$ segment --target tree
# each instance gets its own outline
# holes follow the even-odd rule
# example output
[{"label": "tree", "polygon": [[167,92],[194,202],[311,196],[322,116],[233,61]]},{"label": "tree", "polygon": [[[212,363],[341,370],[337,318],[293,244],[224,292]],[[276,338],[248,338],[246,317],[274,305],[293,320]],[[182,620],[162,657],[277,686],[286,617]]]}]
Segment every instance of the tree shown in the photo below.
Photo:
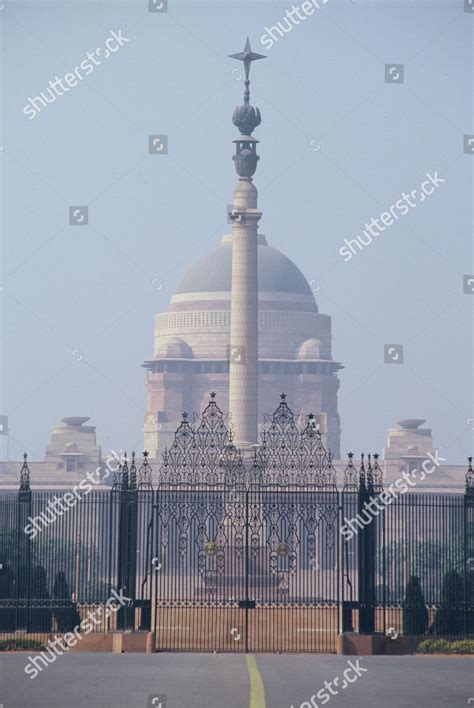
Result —
[{"label": "tree", "polygon": [[467,603],[466,612],[466,634],[474,634],[474,572],[469,572],[467,576],[466,583],[466,599]]},{"label": "tree", "polygon": [[49,604],[49,594],[47,585],[47,581],[45,569],[41,566],[35,566],[33,569],[31,595],[33,606],[30,612],[30,617],[28,625],[29,632],[50,632],[52,619],[51,610]]},{"label": "tree", "polygon": [[452,570],[445,574],[441,591],[441,603],[436,613],[434,623],[434,628],[435,634],[444,635],[459,635],[464,633],[464,590],[462,578],[457,572]]},{"label": "tree", "polygon": [[429,619],[428,613],[419,579],[417,576],[410,576],[406,589],[403,604],[403,631],[404,635],[422,635],[426,633]]},{"label": "tree", "polygon": [[[2,566],[0,570],[0,606],[2,601],[3,600],[10,600],[14,597],[15,591],[15,578],[14,573],[10,566],[3,561],[1,564]],[[0,607],[0,631],[13,631],[16,629],[15,624],[15,614],[11,607]]]},{"label": "tree", "polygon": [[59,601],[54,610],[54,615],[57,625],[58,632],[67,632],[71,631],[80,624],[81,618],[77,609],[77,605],[72,601],[66,577],[64,571],[58,571],[54,582],[53,593],[54,599]]}]

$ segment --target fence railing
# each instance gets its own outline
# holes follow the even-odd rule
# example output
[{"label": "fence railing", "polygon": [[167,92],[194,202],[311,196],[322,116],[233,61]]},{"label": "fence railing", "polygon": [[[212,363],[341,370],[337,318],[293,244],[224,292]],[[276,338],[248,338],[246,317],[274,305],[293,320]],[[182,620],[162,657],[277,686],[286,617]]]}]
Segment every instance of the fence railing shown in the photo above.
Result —
[{"label": "fence railing", "polygon": [[[0,639],[46,638],[90,625],[95,632],[123,630],[155,630],[158,649],[285,651],[334,651],[337,633],[352,631],[421,637],[432,635],[462,637],[474,636],[474,478],[470,459],[464,494],[404,493],[394,496],[385,491],[376,455],[356,467],[350,454],[342,487],[338,490],[331,458],[312,419],[300,429],[283,399],[250,462],[235,446],[213,396],[196,429],[184,419],[164,460],[155,485],[146,453],[138,471],[133,457],[119,465],[110,491],[32,491],[27,460],[21,471],[19,492],[0,492]],[[237,643],[227,634],[238,622],[244,641]],[[126,599],[117,612],[110,612],[110,602],[119,595]]]}]

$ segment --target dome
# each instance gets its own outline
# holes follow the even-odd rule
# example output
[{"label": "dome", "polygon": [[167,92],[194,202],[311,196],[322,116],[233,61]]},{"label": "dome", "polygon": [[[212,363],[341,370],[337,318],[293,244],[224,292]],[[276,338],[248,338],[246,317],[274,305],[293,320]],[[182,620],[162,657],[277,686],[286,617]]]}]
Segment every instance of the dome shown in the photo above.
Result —
[{"label": "dome", "polygon": [[[317,312],[314,295],[308,282],[296,265],[278,250],[267,245],[265,238],[260,235],[258,249],[258,277],[260,293],[283,293],[304,296],[305,301],[311,305],[309,309]],[[176,291],[176,295],[191,293],[230,292],[231,288],[232,254],[231,237],[225,236],[219,246],[196,262],[188,271],[181,281]]]},{"label": "dome", "polygon": [[307,339],[299,348],[298,353],[298,359],[310,359],[312,360],[320,358],[320,346],[321,344],[319,340],[315,338]]},{"label": "dome", "polygon": [[[168,310],[155,315],[154,358],[161,360],[169,358],[203,360],[222,360],[228,358],[231,323],[232,236],[226,234],[222,239],[220,245],[190,267],[171,298]],[[264,235],[258,235],[258,267],[259,287],[258,298],[259,358],[271,360],[275,359],[294,360],[303,342],[317,338],[315,342],[308,344],[305,356],[311,360],[320,359],[331,359],[331,322],[329,316],[319,313],[312,289],[301,271],[280,251],[267,245]]]}]

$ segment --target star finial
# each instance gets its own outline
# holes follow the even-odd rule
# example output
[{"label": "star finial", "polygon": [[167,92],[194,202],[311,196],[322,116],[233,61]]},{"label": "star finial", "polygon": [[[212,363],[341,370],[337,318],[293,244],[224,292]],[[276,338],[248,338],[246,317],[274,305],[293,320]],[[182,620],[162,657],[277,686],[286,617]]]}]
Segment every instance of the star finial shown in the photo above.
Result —
[{"label": "star finial", "polygon": [[233,55],[229,55],[230,58],[233,58],[244,62],[245,72],[247,82],[249,79],[249,75],[252,62],[261,59],[266,58],[266,56],[262,55],[252,52],[250,42],[248,36],[245,45],[244,51]]}]

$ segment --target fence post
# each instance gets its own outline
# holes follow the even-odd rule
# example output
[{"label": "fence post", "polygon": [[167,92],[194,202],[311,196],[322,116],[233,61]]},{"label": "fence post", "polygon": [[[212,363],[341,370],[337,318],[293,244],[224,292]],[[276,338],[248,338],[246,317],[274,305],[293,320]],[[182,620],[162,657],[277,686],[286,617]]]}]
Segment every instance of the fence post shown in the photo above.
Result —
[{"label": "fence post", "polygon": [[118,538],[118,591],[122,590],[123,594],[130,599],[131,603],[121,607],[117,614],[117,627],[122,630],[135,630],[136,583],[137,527],[137,496],[136,473],[133,453],[132,458],[132,465],[129,471],[126,455],[121,472],[120,489],[119,529]]},{"label": "fence post", "polygon": [[[20,485],[18,494],[17,533],[17,552],[15,574],[15,621],[14,625],[16,630],[20,629],[27,630],[30,624],[31,607],[30,609],[32,571],[31,564],[31,539],[24,531],[32,512],[32,502],[30,482],[30,473],[27,462],[27,453],[23,454],[24,461],[20,473]],[[20,609],[21,600],[25,601],[25,607]]]},{"label": "fence post", "polygon": [[466,473],[463,516],[463,527],[464,531],[463,546],[464,574],[463,572],[464,584],[464,635],[474,634],[474,474],[472,466],[472,457],[468,457],[468,469]]},{"label": "fence post", "polygon": [[[154,584],[156,585],[156,569],[153,563],[155,543],[155,512],[158,517],[158,499],[155,503],[152,481],[152,470],[148,462],[148,452],[144,451],[143,456],[143,462],[138,472],[137,501],[137,509],[141,508],[146,515],[145,521],[141,522],[146,524],[146,537],[143,539],[143,531],[140,531],[139,541],[141,549],[141,566],[137,575],[141,578],[140,597],[138,604],[140,608],[140,621],[137,629],[150,632],[152,620],[152,596]],[[145,598],[145,589],[148,585],[148,593]]]},{"label": "fence post", "polygon": [[[353,576],[355,568],[350,562],[349,558],[355,554],[355,550],[349,552],[349,545],[353,541],[345,538],[341,541],[342,545],[341,552],[342,614],[342,632],[354,632],[353,619],[353,610],[358,603],[354,597]],[[348,452],[348,463],[344,473],[343,486],[341,494],[341,513],[343,525],[346,525],[346,511],[349,518],[348,524],[352,516],[356,511],[357,506],[358,484],[358,478],[356,470],[353,463],[353,452]],[[355,543],[351,548],[355,549]],[[353,533],[352,525],[350,531]]]},{"label": "fence post", "polygon": [[[374,586],[375,566],[375,526],[374,519],[369,517],[369,523],[363,526],[358,535],[358,572],[359,594],[359,632],[369,634],[374,632],[375,624]],[[364,462],[364,456],[362,455],[359,479],[358,502],[358,513],[360,519],[364,518],[364,512],[367,517],[366,505],[374,493],[373,484],[370,473],[366,481]]]}]

